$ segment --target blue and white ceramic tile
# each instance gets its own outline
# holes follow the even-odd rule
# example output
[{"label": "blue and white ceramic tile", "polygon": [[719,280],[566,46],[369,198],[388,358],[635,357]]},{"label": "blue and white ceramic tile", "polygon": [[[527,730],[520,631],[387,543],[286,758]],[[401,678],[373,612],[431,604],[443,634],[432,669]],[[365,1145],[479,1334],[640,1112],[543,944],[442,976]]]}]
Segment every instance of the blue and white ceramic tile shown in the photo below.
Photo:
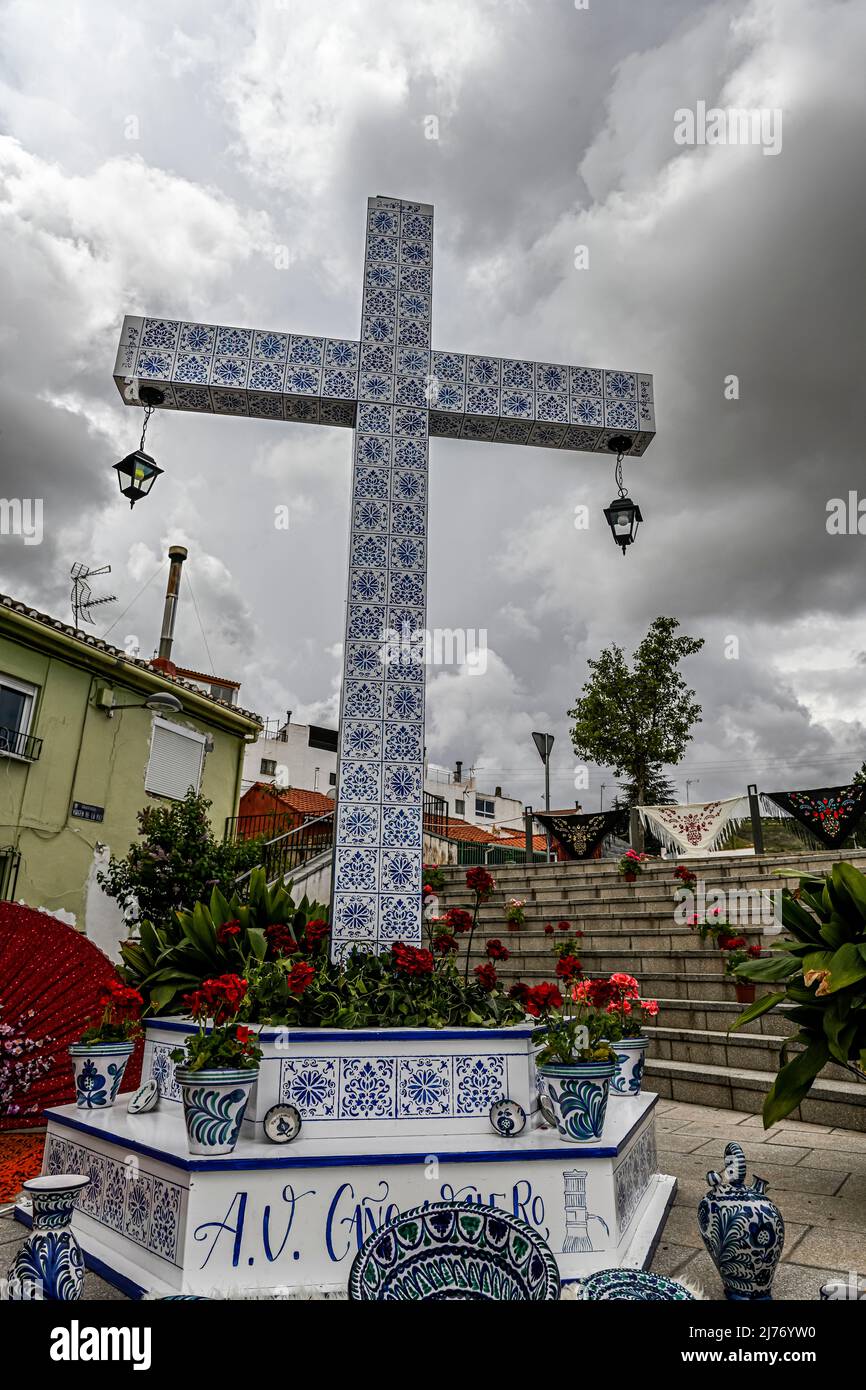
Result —
[{"label": "blue and white ceramic tile", "polygon": [[191,382],[205,387],[210,378],[210,357],[203,353],[191,353],[179,352],[175,361],[173,377],[175,381]]},{"label": "blue and white ceramic tile", "polygon": [[47,1140],[46,1172],[54,1174],[76,1172],[90,1174],[91,1184],[78,1203],[81,1212],[110,1230],[126,1235],[164,1261],[177,1266],[183,1208],[183,1189],[170,1180],[132,1168],[109,1155],[100,1154],[83,1144],[75,1144],[61,1136],[50,1134]]}]

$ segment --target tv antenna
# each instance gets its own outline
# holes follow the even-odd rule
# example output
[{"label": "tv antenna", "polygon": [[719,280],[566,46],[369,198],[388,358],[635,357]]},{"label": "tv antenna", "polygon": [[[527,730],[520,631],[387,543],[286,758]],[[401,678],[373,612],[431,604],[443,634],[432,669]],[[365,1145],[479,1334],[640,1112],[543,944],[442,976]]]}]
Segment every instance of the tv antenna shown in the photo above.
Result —
[{"label": "tv antenna", "polygon": [[74,625],[77,629],[81,623],[95,623],[90,610],[99,605],[116,601],[116,595],[110,595],[94,598],[88,581],[91,577],[111,573],[111,564],[92,569],[82,562],[74,562],[69,573],[73,581],[70,599]]}]

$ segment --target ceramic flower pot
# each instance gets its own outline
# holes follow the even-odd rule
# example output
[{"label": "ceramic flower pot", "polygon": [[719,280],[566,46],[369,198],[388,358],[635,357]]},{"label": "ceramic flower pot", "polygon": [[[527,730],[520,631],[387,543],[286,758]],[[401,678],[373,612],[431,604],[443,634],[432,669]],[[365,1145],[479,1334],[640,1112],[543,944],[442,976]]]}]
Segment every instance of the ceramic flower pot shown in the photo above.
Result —
[{"label": "ceramic flower pot", "polygon": [[550,1063],[539,1065],[538,1070],[560,1137],[571,1142],[588,1142],[599,1138],[602,1134],[607,1106],[610,1082],[617,1069],[616,1060],[606,1061],[577,1062],[568,1064]]},{"label": "ceramic flower pot", "polygon": [[258,1077],[258,1068],[218,1068],[193,1072],[178,1067],[176,1078],[181,1089],[189,1152],[195,1155],[216,1156],[233,1152],[237,1141],[251,1090]]},{"label": "ceramic flower pot", "polygon": [[612,1045],[616,1053],[617,1068],[610,1082],[611,1095],[619,1096],[634,1096],[640,1094],[644,1065],[645,1053],[650,1041],[645,1037],[621,1039]]},{"label": "ceramic flower pot", "polygon": [[623,873],[623,878],[626,883],[632,883],[636,881],[636,874],[632,873]]},{"label": "ceramic flower pot", "polygon": [[70,1227],[73,1212],[80,1195],[90,1181],[89,1176],[78,1174],[62,1174],[34,1178],[23,1183],[24,1190],[32,1200],[32,1229],[9,1269],[7,1277],[7,1297],[13,1301],[33,1301],[42,1300],[73,1301],[82,1298],[84,1275],[84,1261],[79,1244]]},{"label": "ceramic flower pot", "polygon": [[75,1044],[68,1047],[73,1066],[77,1107],[87,1109],[107,1108],[114,1104],[128,1060],[134,1049],[132,1042]]},{"label": "ceramic flower pot", "polygon": [[751,1185],[746,1184],[746,1159],[738,1143],[729,1143],[725,1150],[725,1169],[722,1175],[712,1171],[707,1174],[709,1189],[698,1208],[698,1222],[703,1241],[721,1277],[726,1298],[736,1301],[769,1300],[775,1271],[784,1247],[784,1221],[778,1209],[766,1195],[766,1180],[754,1177]]},{"label": "ceramic flower pot", "polygon": [[735,995],[738,1002],[745,1004],[751,1003],[755,1001],[756,988],[754,984],[735,982]]}]

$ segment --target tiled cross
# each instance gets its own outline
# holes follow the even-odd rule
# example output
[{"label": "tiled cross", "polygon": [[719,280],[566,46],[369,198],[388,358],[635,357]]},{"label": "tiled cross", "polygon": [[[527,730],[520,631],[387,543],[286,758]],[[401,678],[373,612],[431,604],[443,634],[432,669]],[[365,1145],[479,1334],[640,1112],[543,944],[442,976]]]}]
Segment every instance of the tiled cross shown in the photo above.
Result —
[{"label": "tiled cross", "polygon": [[638,374],[431,350],[433,208],[427,205],[376,196],[368,201],[361,342],[151,318],[125,317],[114,375],[125,402],[139,405],[138,388],[151,384],[163,392],[163,408],[344,426],[355,429],[349,571],[341,710],[332,911],[332,947],[337,956],[354,944],[377,950],[421,940],[424,672],[418,642],[395,642],[389,634],[425,631],[428,435],[606,453],[612,436],[627,435],[630,455],[642,455],[655,433],[652,377]]}]

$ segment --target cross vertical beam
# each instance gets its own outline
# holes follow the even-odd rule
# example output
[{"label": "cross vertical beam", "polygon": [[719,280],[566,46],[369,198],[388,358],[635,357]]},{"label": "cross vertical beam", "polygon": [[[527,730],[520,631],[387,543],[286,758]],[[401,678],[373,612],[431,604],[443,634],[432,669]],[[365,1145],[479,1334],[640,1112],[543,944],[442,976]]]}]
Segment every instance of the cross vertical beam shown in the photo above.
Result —
[{"label": "cross vertical beam", "polygon": [[357,415],[352,480],[350,549],[341,712],[332,905],[332,951],[337,957],[355,945],[382,951],[395,942],[418,943],[421,939],[421,880],[423,853],[424,662],[417,643],[401,641],[402,635],[426,629],[426,558],[428,459],[427,382],[430,373],[433,222],[433,207],[377,196],[368,201]]}]

